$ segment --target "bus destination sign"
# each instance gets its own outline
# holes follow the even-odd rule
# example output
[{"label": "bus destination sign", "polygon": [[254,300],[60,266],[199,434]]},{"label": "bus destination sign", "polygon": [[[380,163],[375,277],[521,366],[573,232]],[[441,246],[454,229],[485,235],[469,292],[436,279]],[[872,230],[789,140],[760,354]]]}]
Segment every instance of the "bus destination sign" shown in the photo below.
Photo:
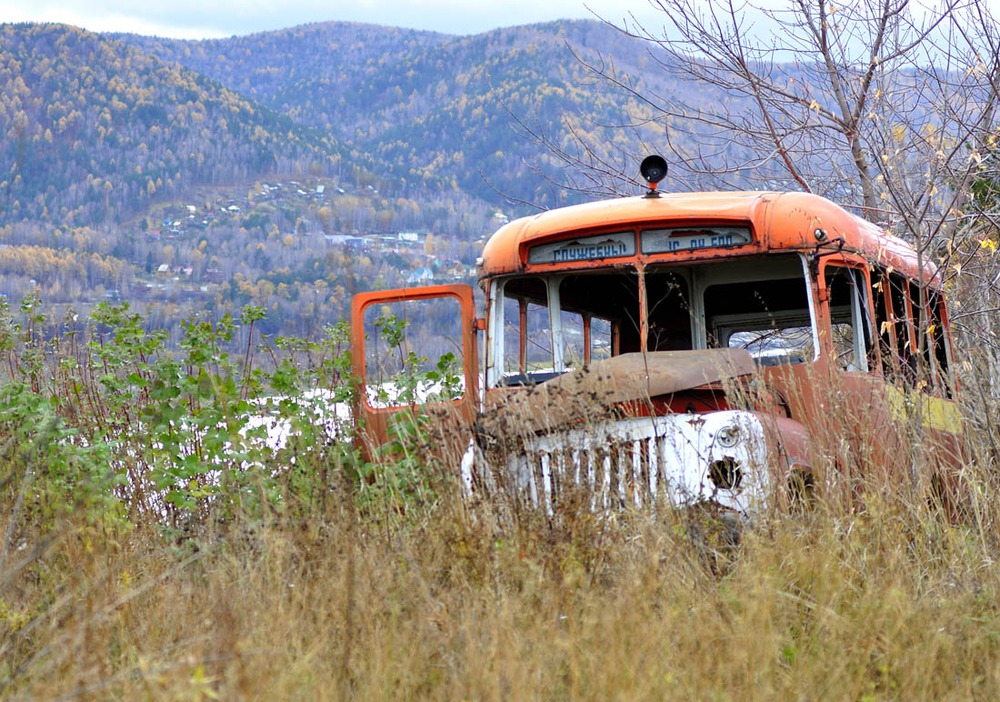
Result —
[{"label": "bus destination sign", "polygon": [[734,247],[752,242],[750,230],[744,227],[706,227],[704,228],[679,228],[648,230],[643,231],[641,237],[642,252],[646,254],[692,251],[701,249]]},{"label": "bus destination sign", "polygon": [[528,255],[528,263],[536,264],[567,263],[625,257],[635,255],[635,232],[622,232],[620,233],[604,234],[536,246],[531,248]]}]

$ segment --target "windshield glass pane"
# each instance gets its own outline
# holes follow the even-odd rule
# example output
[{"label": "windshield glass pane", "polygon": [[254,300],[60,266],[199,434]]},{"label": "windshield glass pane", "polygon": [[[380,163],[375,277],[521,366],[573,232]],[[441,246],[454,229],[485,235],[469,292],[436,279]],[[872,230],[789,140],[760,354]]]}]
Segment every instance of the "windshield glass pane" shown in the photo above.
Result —
[{"label": "windshield glass pane", "polygon": [[[503,286],[503,330],[501,383],[511,385],[538,383],[562,373],[621,352],[623,344],[632,351],[639,349],[639,327],[638,278],[634,272],[607,271],[597,274],[576,274],[553,276],[529,276],[508,279]],[[558,305],[558,312],[550,314],[551,305]]]}]

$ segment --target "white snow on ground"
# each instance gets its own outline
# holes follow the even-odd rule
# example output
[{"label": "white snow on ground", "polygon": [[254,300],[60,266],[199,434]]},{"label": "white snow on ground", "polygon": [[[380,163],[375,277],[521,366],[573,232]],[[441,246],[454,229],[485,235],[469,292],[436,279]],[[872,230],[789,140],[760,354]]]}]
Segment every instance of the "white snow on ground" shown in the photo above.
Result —
[{"label": "white snow on ground", "polygon": [[[331,402],[332,393],[324,390],[312,390],[293,400],[298,404],[312,409],[314,416],[314,423],[325,427],[328,437],[334,441],[349,440],[352,426],[352,408],[346,403]],[[274,408],[269,412],[250,416],[243,433],[265,426],[267,433],[266,446],[276,452],[285,446],[292,428],[290,420],[279,416],[277,405],[288,398],[267,398],[261,403]]]}]

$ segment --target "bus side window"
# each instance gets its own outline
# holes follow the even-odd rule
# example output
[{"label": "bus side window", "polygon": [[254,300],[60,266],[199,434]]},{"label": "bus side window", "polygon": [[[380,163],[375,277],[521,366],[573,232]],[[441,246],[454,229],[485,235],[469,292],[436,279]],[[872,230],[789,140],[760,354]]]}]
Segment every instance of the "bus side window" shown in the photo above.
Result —
[{"label": "bus side window", "polygon": [[909,386],[916,385],[916,362],[914,330],[914,307],[910,305],[907,282],[901,275],[889,273],[891,313],[890,319],[893,324],[896,343],[897,355],[895,360],[901,371],[901,376]]},{"label": "bus side window", "polygon": [[[880,272],[883,290],[888,286],[887,308],[884,320],[879,321],[880,336],[887,336],[892,354],[882,353],[886,363],[885,371],[887,379],[903,381],[909,387],[918,387],[924,391],[950,397],[952,393],[949,370],[949,351],[945,332],[944,305],[940,293],[929,289],[926,293],[928,314],[921,320],[920,289],[918,284],[894,272]],[[926,328],[923,357],[918,354],[918,332],[922,322]]]},{"label": "bus side window", "polygon": [[953,386],[951,380],[949,357],[949,349],[945,333],[946,329],[945,307],[942,295],[936,291],[929,291],[930,325],[928,329],[928,344],[931,351],[934,365],[935,388],[939,394],[949,398],[953,396]]},{"label": "bus side window", "polygon": [[[929,288],[925,289],[924,300],[926,305],[923,318],[919,315],[920,305],[920,287],[915,281],[908,281],[909,300],[911,309],[911,323],[915,331],[914,338],[916,347],[922,340],[923,352],[916,377],[916,384],[922,391],[950,398],[952,392],[950,380],[948,350],[945,334],[945,325],[943,301],[940,293]],[[922,339],[915,335],[922,334]],[[918,358],[915,350],[914,359]]]},{"label": "bus side window", "polygon": [[869,371],[873,366],[874,353],[872,341],[872,317],[869,303],[864,271],[843,266],[827,265],[824,270],[824,277],[827,293],[832,342],[836,363],[840,368],[850,371]]},{"label": "bus side window", "polygon": [[875,268],[871,272],[871,280],[875,334],[878,344],[884,373],[887,378],[893,377],[895,373],[893,363],[895,355],[894,340],[892,334],[892,326],[889,318],[887,298],[888,290],[888,283],[885,270]]},{"label": "bus side window", "polygon": [[883,268],[876,267],[872,271],[872,297],[874,301],[874,312],[875,330],[878,340],[884,376],[889,382],[900,382],[908,386],[915,385],[915,366],[911,346],[910,325],[908,320],[905,294],[902,279]]}]

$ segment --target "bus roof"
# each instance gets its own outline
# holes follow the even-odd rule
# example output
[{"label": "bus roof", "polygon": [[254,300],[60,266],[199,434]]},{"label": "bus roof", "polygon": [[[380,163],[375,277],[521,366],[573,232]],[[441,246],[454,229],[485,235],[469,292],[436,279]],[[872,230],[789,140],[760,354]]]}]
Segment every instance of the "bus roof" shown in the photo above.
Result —
[{"label": "bus roof", "polygon": [[[826,199],[813,194],[794,192],[728,192],[663,193],[658,197],[639,196],[600,201],[550,210],[505,224],[491,237],[484,248],[481,275],[487,277],[524,271],[527,267],[526,249],[535,244],[589,234],[645,228],[704,225],[748,225],[754,233],[754,242],[738,251],[726,250],[726,255],[733,256],[795,250],[802,251],[830,250],[842,241],[844,250],[856,252],[868,260],[892,267],[913,278],[918,278],[917,254],[911,245]],[[706,254],[719,257],[719,250],[656,255],[657,260],[690,260]],[[923,280],[936,283],[936,268],[925,260]],[[816,230],[825,232],[824,244],[819,245]],[[580,265],[592,269],[595,263]]]}]

